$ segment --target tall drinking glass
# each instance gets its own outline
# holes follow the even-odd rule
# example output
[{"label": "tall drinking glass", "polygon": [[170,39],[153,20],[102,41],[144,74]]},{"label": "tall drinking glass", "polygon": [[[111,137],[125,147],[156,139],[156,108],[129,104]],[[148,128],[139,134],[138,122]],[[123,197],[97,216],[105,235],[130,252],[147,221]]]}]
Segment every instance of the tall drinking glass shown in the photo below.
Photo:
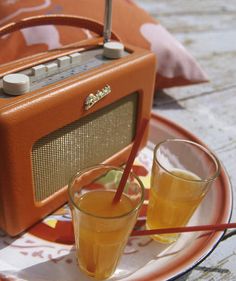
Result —
[{"label": "tall drinking glass", "polygon": [[[179,139],[167,139],[156,146],[154,150],[154,155],[151,178],[151,185],[146,225],[147,229],[166,228],[185,226],[205,196],[212,183],[220,173],[220,163],[216,156],[206,148],[198,144],[191,141]],[[180,234],[168,234],[154,235],[153,239],[163,243],[171,243],[176,241]]]},{"label": "tall drinking glass", "polygon": [[99,280],[105,279],[112,275],[115,270],[127,242],[129,236],[136,222],[139,210],[144,200],[144,188],[142,183],[138,177],[132,173],[130,174],[123,193],[119,202],[113,203],[114,196],[124,170],[120,168],[102,165],[98,165],[78,172],[71,180],[68,187],[70,207],[71,207],[74,230],[76,249],[77,260],[80,267],[86,274]]}]

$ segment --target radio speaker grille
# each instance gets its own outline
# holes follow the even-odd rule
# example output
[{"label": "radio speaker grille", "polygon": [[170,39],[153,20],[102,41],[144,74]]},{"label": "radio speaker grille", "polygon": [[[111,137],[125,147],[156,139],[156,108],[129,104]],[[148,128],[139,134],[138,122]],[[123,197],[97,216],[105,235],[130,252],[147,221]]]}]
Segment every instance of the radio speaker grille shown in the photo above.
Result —
[{"label": "radio speaker grille", "polygon": [[131,143],[135,135],[137,112],[138,94],[134,93],[120,100],[115,102],[100,110],[84,117],[39,139],[34,145],[32,149],[32,168],[34,183],[34,191],[35,201],[42,201],[68,184],[69,179],[79,170],[102,162],[124,148]]}]

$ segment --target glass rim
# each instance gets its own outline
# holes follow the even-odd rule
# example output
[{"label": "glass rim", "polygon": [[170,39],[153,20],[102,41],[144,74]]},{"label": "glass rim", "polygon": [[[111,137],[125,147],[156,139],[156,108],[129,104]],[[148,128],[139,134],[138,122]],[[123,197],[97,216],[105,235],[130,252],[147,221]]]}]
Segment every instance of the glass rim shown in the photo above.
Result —
[{"label": "glass rim", "polygon": [[134,172],[130,172],[129,176],[130,175],[134,176],[135,178],[138,182],[140,186],[141,190],[141,196],[140,201],[134,209],[133,207],[130,211],[118,216],[109,217],[92,214],[81,209],[79,207],[74,201],[71,192],[74,180],[79,176],[93,169],[101,167],[116,170],[123,172],[124,168],[121,167],[104,164],[100,164],[92,166],[82,169],[72,176],[69,182],[67,190],[68,192],[69,200],[77,210],[78,210],[84,214],[88,215],[95,218],[103,219],[107,220],[112,219],[120,219],[124,217],[128,216],[135,212],[141,207],[144,201],[145,190],[144,186],[142,182],[139,178]]},{"label": "glass rim", "polygon": [[[157,144],[154,149],[154,159],[163,170],[172,176],[187,182],[202,182],[207,183],[213,181],[219,176],[221,168],[221,165],[219,160],[213,152],[208,148],[196,142],[190,140],[174,138],[168,138],[170,139],[166,139]],[[213,161],[215,165],[216,170],[214,174],[211,176],[205,179],[190,179],[184,178],[175,174],[170,171],[159,162],[156,156],[156,154],[157,150],[165,143],[166,143],[170,142],[181,142],[190,144],[195,146],[199,148],[209,156]]]}]

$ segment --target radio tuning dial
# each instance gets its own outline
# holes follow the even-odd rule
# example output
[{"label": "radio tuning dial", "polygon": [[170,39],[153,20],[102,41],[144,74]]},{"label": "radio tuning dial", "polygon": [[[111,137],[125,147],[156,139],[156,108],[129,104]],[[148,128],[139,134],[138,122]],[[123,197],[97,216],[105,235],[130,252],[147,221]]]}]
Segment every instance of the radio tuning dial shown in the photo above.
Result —
[{"label": "radio tuning dial", "polygon": [[9,74],[4,76],[3,79],[3,88],[4,92],[10,95],[20,95],[24,94],[30,90],[30,80],[28,76],[24,74],[16,73],[12,74]]},{"label": "radio tuning dial", "polygon": [[110,41],[105,43],[104,44],[103,49],[103,53],[104,57],[112,59],[117,59],[122,57],[123,55],[124,49],[124,45],[122,43],[114,41]]}]

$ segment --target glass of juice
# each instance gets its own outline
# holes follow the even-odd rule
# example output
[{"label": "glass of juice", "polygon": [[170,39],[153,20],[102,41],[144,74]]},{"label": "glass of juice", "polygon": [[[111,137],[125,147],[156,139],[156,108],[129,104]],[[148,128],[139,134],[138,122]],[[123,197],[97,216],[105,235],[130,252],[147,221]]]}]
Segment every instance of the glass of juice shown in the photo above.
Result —
[{"label": "glass of juice", "polygon": [[144,188],[142,183],[138,177],[134,174],[130,173],[122,195],[120,201],[114,204],[113,199],[123,173],[123,169],[121,168],[104,165],[99,165],[79,171],[71,180],[68,187],[69,200],[72,216],[74,230],[77,261],[82,271],[98,280],[102,280],[111,276],[114,272],[121,257],[129,236],[136,222],[139,210],[144,200]]},{"label": "glass of juice", "polygon": [[[147,214],[146,229],[156,229],[178,227],[186,225],[206,194],[213,181],[216,179],[220,172],[220,163],[216,156],[206,148],[201,145],[191,141],[179,139],[168,139],[156,145],[154,152],[149,199]],[[179,234],[169,234],[153,235],[152,238],[157,241],[164,243],[173,243],[178,239]]]}]

